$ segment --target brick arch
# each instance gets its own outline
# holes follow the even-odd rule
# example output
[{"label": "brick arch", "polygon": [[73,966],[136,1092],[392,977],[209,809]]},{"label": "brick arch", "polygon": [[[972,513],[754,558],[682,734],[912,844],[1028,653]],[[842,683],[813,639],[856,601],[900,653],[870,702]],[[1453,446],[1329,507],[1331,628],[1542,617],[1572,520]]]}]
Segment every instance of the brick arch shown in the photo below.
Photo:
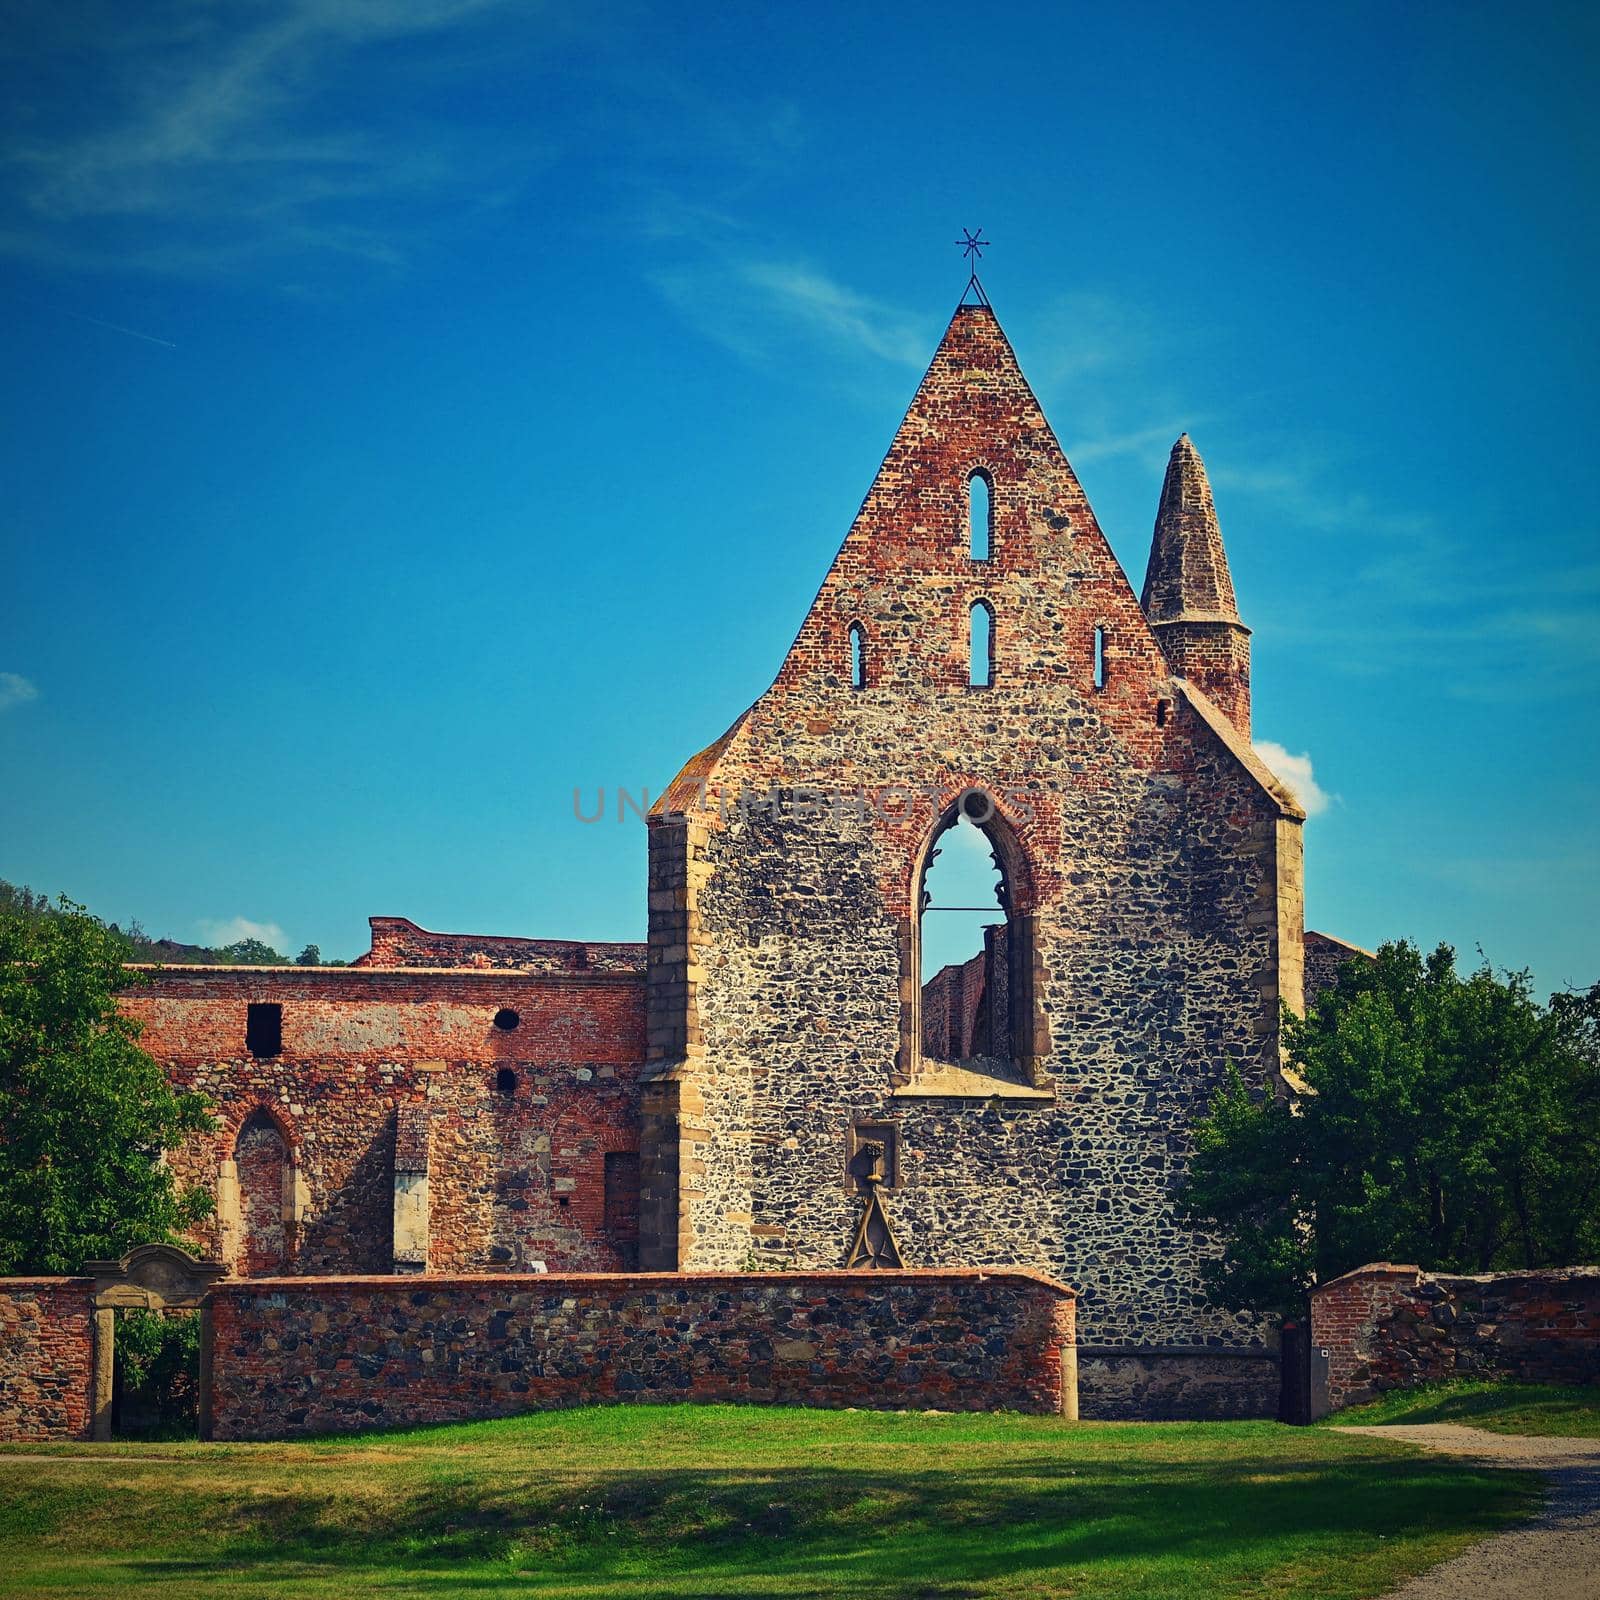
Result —
[{"label": "brick arch", "polygon": [[238,1137],[245,1123],[258,1112],[264,1113],[276,1126],[291,1159],[298,1163],[302,1156],[303,1138],[296,1120],[284,1107],[267,1095],[259,1093],[229,1104],[220,1120],[217,1138],[219,1156],[230,1159]]},{"label": "brick arch", "polygon": [[939,838],[957,822],[963,798],[976,793],[985,797],[992,809],[987,822],[972,818],[995,847],[1008,896],[1008,910],[1014,913],[1032,912],[1037,905],[1038,887],[1025,837],[1028,826],[1015,806],[982,782],[971,781],[943,788],[935,820],[924,833],[912,854],[906,885],[907,902],[914,916],[920,912],[922,887],[931,857]]},{"label": "brick arch", "polygon": [[[292,1115],[266,1095],[257,1094],[230,1106],[219,1130],[217,1209],[219,1241],[223,1257],[242,1277],[288,1269],[296,1256],[301,1228],[308,1205],[308,1187],[304,1171],[302,1135]],[[267,1153],[247,1150],[241,1159],[240,1142],[250,1124],[259,1118],[277,1134],[282,1160],[275,1164]]]}]

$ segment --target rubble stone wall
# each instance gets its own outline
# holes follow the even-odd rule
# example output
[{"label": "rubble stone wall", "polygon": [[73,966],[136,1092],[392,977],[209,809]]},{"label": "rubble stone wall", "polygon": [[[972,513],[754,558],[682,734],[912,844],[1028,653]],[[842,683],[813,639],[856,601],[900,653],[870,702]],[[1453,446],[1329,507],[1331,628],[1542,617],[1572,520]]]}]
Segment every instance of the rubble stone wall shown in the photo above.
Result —
[{"label": "rubble stone wall", "polygon": [[641,1401],[717,1401],[888,1409],[1060,1411],[1065,1348],[1074,1342],[1072,1295],[1060,1285],[1030,1273],[888,1273],[554,1276],[287,1279],[222,1283],[213,1292],[213,1436],[225,1440],[282,1438],[320,1432],[477,1419],[590,1403]]},{"label": "rubble stone wall", "polygon": [[1600,1383],[1600,1267],[1473,1275],[1430,1274],[1414,1266],[1378,1263],[1362,1267],[1318,1287],[1312,1295],[1312,1345],[1329,1352],[1328,1393],[1333,1410],[1370,1401],[1390,1390],[1453,1378],[1506,1378],[1533,1382]]}]

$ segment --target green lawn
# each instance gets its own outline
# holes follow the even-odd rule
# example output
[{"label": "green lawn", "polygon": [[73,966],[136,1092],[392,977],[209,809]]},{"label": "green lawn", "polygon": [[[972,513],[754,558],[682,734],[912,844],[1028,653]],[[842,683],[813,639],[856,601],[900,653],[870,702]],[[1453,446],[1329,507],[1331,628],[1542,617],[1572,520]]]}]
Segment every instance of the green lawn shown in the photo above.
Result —
[{"label": "green lawn", "polygon": [[1395,1391],[1375,1403],[1340,1412],[1327,1419],[1331,1424],[1458,1423],[1502,1433],[1600,1438],[1600,1386],[1569,1387],[1482,1381],[1461,1381]]},{"label": "green lawn", "polygon": [[953,1597],[1047,1595],[1183,1600],[1373,1596],[1531,1509],[1540,1488],[1536,1476],[1471,1467],[1386,1441],[1268,1424],[1072,1424],[1048,1418],[633,1405],[530,1415],[501,1422],[282,1445],[126,1445],[5,1447],[0,1459],[0,1547],[7,1595],[112,1596],[163,1588],[167,1593],[298,1597],[561,1595]]}]

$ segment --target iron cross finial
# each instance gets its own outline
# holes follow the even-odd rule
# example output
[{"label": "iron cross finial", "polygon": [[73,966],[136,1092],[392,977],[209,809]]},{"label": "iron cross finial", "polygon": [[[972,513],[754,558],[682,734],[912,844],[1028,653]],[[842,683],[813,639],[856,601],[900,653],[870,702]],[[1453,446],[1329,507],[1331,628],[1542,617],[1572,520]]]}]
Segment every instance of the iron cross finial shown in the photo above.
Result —
[{"label": "iron cross finial", "polygon": [[962,248],[964,259],[971,263],[974,271],[977,261],[981,259],[983,250],[991,246],[993,241],[983,240],[981,227],[975,232],[963,227],[963,239],[954,242]]}]

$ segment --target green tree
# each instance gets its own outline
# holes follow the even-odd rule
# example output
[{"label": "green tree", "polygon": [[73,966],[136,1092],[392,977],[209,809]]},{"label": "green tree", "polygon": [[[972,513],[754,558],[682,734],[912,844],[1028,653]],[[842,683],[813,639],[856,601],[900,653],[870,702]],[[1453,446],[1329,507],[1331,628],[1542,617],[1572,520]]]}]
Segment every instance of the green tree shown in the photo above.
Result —
[{"label": "green tree", "polygon": [[304,967],[315,967],[322,964],[321,959],[320,947],[313,943],[306,945],[296,958],[296,965]]},{"label": "green tree", "polygon": [[1448,945],[1424,959],[1408,941],[1384,945],[1374,962],[1351,962],[1300,1018],[1285,1013],[1285,1056],[1310,1089],[1293,1105],[1269,1092],[1252,1093],[1235,1070],[1195,1131],[1195,1156],[1177,1208],[1183,1219],[1220,1237],[1225,1254],[1205,1269],[1215,1298],[1238,1309],[1300,1314],[1310,1286],[1370,1261],[1390,1260],[1468,1272],[1593,1262],[1600,1247],[1600,988],[1536,1003],[1527,973],[1498,976],[1486,966],[1462,978]]},{"label": "green tree", "polygon": [[180,1192],[160,1153],[176,1147],[187,1135],[213,1128],[202,1095],[173,1090],[159,1064],[138,1045],[139,1025],[119,1011],[117,995],[147,980],[124,969],[125,940],[63,897],[48,917],[18,907],[0,908],[0,1273],[66,1273],[78,1271],[86,1259],[115,1257],[136,1244],[170,1239],[210,1211],[210,1197],[194,1187]]},{"label": "green tree", "polygon": [[252,937],[243,939],[220,949],[216,954],[226,964],[251,965],[288,965],[287,959],[275,949],[258,939]]}]

